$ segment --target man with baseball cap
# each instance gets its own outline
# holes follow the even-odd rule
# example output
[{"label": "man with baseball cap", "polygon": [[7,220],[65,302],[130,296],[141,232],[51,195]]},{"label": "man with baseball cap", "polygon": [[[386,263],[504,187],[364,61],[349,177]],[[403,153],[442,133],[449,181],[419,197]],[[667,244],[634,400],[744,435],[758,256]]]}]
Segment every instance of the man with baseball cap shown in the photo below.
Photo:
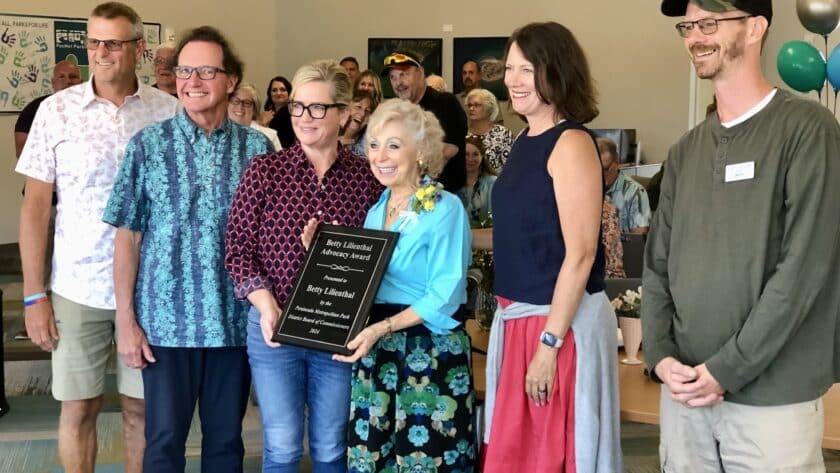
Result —
[{"label": "man with baseball cap", "polygon": [[663,472],[824,472],[821,445],[823,430],[822,396],[836,380],[840,353],[837,340],[840,273],[840,201],[831,187],[840,180],[840,126],[827,108],[769,84],[761,72],[760,53],[772,15],[771,0],[663,0],[662,14],[685,17],[676,26],[699,77],[713,81],[718,109],[671,147],[664,171],[658,210],[654,216],[646,247],[642,315],[646,359],[653,377],[662,382],[660,459]]},{"label": "man with baseball cap", "polygon": [[396,51],[385,57],[382,75],[388,78],[397,97],[419,105],[423,109],[431,112],[438,118],[445,134],[444,155],[448,161],[437,180],[451,193],[459,190],[466,184],[465,137],[467,133],[467,119],[463,109],[458,100],[452,93],[439,92],[425,84],[425,72],[418,54],[407,51]]}]

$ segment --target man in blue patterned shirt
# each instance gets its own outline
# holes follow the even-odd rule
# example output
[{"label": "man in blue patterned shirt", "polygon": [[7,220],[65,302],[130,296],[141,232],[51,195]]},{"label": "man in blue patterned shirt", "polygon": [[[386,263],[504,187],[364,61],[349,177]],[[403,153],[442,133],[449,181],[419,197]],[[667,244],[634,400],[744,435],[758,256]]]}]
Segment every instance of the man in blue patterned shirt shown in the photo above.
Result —
[{"label": "man in blue patterned shirt", "polygon": [[244,449],[241,437],[241,424],[249,392],[250,378],[246,349],[247,303],[235,299],[229,274],[223,268],[225,230],[232,197],[251,157],[273,148],[261,132],[241,126],[227,118],[228,99],[242,76],[242,65],[221,33],[209,26],[189,31],[177,48],[176,85],[182,109],[174,118],[143,129],[129,143],[104,216],[105,222],[118,227],[115,243],[114,272],[117,306],[118,352],[130,367],[142,368],[146,403],[146,447],[143,464],[144,471],[167,472],[185,470],[185,445],[197,399],[202,429],[202,472],[241,472]]},{"label": "man in blue patterned shirt", "polygon": [[647,192],[642,185],[620,172],[616,144],[607,138],[600,137],[596,139],[601,159],[607,188],[606,193],[618,210],[620,225],[621,234],[647,234],[650,225],[651,213]]}]

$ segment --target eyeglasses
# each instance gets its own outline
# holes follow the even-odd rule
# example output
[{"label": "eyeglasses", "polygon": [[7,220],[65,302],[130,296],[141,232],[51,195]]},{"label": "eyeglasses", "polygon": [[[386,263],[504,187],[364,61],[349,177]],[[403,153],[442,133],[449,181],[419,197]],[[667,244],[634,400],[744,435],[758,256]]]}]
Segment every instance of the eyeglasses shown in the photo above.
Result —
[{"label": "eyeglasses", "polygon": [[483,106],[483,104],[481,103],[467,103],[467,108],[479,108]]},{"label": "eyeglasses", "polygon": [[415,65],[417,64],[417,60],[407,55],[400,53],[395,53],[388,56],[384,59],[384,65],[387,66],[409,62]]},{"label": "eyeglasses", "polygon": [[223,69],[221,69],[214,66],[204,65],[196,67],[186,66],[177,66],[173,67],[173,71],[177,78],[185,80],[191,78],[194,71],[198,73],[199,80],[211,80],[215,78],[217,73],[228,73]]},{"label": "eyeglasses", "polygon": [[750,18],[755,15],[745,15],[741,16],[728,18],[705,18],[694,21],[688,21],[677,23],[675,26],[680,36],[684,38],[688,37],[691,32],[694,28],[696,24],[704,35],[711,35],[717,31],[719,22],[739,20]]},{"label": "eyeglasses", "polygon": [[236,97],[230,99],[229,103],[234,106],[241,106],[244,108],[252,108],[255,106],[255,102],[247,99],[243,100]]},{"label": "eyeglasses", "polygon": [[139,41],[142,37],[135,38],[127,40],[101,40],[89,37],[86,37],[86,48],[89,50],[97,50],[100,44],[104,44],[106,49],[109,51],[120,51],[123,47],[124,44]]},{"label": "eyeglasses", "polygon": [[316,119],[323,119],[330,108],[334,108],[344,107],[346,104],[334,103],[330,104],[314,103],[307,106],[295,101],[288,102],[288,109],[291,116],[296,117],[303,117],[304,111],[308,111],[311,118]]},{"label": "eyeglasses", "polygon": [[152,62],[156,65],[171,66],[173,62],[172,59],[168,58],[157,58]]}]

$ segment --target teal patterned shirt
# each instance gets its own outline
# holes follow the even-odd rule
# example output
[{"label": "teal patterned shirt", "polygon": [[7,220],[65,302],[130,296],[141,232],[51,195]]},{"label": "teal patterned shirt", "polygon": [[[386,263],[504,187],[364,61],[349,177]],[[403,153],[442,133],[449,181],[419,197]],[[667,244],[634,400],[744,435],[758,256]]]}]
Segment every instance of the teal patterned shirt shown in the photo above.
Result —
[{"label": "teal patterned shirt", "polygon": [[135,310],[138,321],[151,345],[167,347],[220,347],[245,345],[248,303],[234,298],[232,281],[223,266],[225,232],[231,202],[242,174],[252,157],[273,149],[267,138],[257,130],[241,126],[226,118],[222,124],[208,136],[181,110],[175,117],[143,129],[130,140],[103,218],[106,223],[143,234],[135,292]]},{"label": "teal patterned shirt", "polygon": [[633,179],[624,175],[623,173],[619,173],[617,179],[609,189],[607,189],[606,194],[612,201],[618,211],[621,233],[630,233],[633,228],[644,227],[650,227],[651,213],[648,197],[646,191],[642,185]]}]

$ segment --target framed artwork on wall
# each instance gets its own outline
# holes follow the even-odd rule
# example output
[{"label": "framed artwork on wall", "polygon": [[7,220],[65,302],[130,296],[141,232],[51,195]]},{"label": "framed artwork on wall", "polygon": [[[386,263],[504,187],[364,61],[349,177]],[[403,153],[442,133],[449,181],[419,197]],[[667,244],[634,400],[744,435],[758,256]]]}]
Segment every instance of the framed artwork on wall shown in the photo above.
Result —
[{"label": "framed artwork on wall", "polygon": [[509,37],[471,37],[467,38],[454,38],[453,43],[454,48],[453,55],[453,89],[455,93],[463,92],[464,88],[462,80],[462,71],[464,64],[473,60],[477,65],[479,73],[481,87],[491,91],[498,100],[508,100],[508,93],[503,81],[504,77],[504,64],[505,46]]},{"label": "framed artwork on wall", "polygon": [[[380,75],[384,68],[384,59],[395,50],[405,50],[410,51],[418,55],[426,75],[433,74],[442,74],[442,38],[368,38],[368,68]],[[384,98],[391,98],[395,96],[387,77],[382,77],[382,85]]]}]

